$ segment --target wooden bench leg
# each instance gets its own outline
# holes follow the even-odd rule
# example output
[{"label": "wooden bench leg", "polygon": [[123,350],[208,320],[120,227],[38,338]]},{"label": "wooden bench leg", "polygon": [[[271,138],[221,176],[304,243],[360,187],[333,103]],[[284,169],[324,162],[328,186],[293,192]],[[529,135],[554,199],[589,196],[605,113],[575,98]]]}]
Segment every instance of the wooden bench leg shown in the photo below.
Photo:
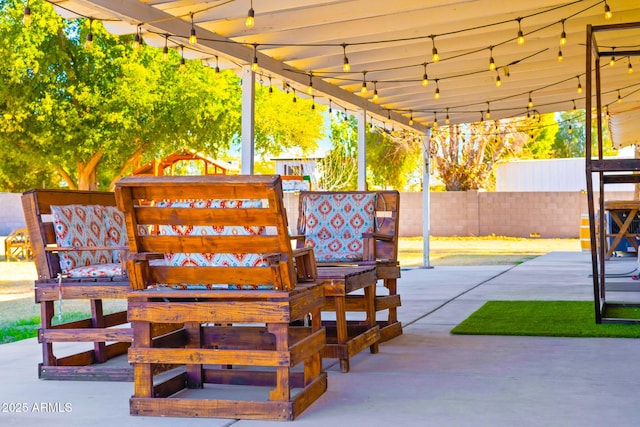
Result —
[{"label": "wooden bench leg", "polygon": [[[348,341],[349,340],[346,316],[346,304],[345,295],[333,297],[335,306],[336,328],[336,332],[337,344],[345,348]],[[340,357],[340,370],[344,373],[349,372],[350,368],[349,358],[347,353],[346,357]]]},{"label": "wooden bench leg", "polygon": [[[98,300],[92,299],[90,301],[92,317],[92,324],[93,328],[104,328],[105,326],[103,307],[102,300]],[[106,342],[94,342],[95,363],[103,363],[107,361],[106,346]]]},{"label": "wooden bench leg", "polygon": [[[191,389],[196,389],[203,388],[203,377],[202,364],[187,364],[186,367],[187,383],[187,387]],[[185,323],[184,327],[188,335],[188,340],[186,348],[193,348],[197,349],[201,348],[202,340],[202,329],[200,324],[196,322]]]},{"label": "wooden bench leg", "polygon": [[[52,328],[52,321],[54,314],[54,305],[53,301],[44,301],[40,303],[41,315],[41,330],[48,330]],[[50,342],[46,342],[42,344],[43,358],[43,366],[53,366],[57,365],[57,360],[53,352],[53,344]]]},{"label": "wooden bench leg", "polygon": [[[373,328],[376,324],[375,297],[375,288],[376,284],[374,281],[373,284],[364,288],[364,303],[366,315],[366,322],[368,329]],[[377,341],[369,347],[372,354],[378,353],[378,343]]]},{"label": "wooden bench leg", "polygon": [[[270,391],[269,396],[270,400],[275,401],[290,401],[290,390],[291,386],[290,381],[290,370],[289,366],[282,367],[281,366],[276,368],[276,388]],[[289,349],[288,324],[269,324],[267,327],[268,331],[275,336],[275,343],[276,351],[281,352],[287,352]]]},{"label": "wooden bench leg", "polygon": [[[304,363],[304,385],[307,386],[319,376],[320,376],[322,369],[322,364],[321,353],[317,352],[312,356],[306,359]],[[320,307],[311,312],[311,329],[313,334],[322,328],[321,313]]]},{"label": "wooden bench leg", "polygon": [[[148,363],[134,363],[134,396],[139,398],[141,397],[145,397],[149,398],[154,397],[153,376],[152,365]],[[152,348],[151,329],[151,325],[149,322],[135,321],[132,324],[134,338],[132,346],[138,348]]]}]

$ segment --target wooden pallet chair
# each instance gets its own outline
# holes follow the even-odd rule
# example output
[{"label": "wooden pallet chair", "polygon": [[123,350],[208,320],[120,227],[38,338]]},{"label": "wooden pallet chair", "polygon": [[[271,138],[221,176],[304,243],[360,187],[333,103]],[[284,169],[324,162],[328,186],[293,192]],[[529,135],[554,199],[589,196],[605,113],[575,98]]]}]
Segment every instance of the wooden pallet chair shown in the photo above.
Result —
[{"label": "wooden pallet chair", "polygon": [[[125,215],[131,253],[128,269],[134,290],[129,295],[128,315],[134,329],[134,340],[128,358],[134,366],[134,393],[130,400],[130,414],[135,415],[292,420],[327,390],[327,375],[322,369],[321,352],[326,343],[326,333],[321,323],[320,310],[324,300],[324,288],[314,280],[315,268],[312,250],[292,251],[283,199],[280,176],[234,176],[128,177],[116,183],[116,198]],[[183,323],[185,327],[152,342],[150,332],[153,324]],[[160,376],[154,375],[155,364],[176,364],[181,366]],[[148,254],[164,255],[163,261],[149,261]],[[310,317],[310,325],[296,326]],[[300,256],[296,271],[293,256]],[[156,236],[148,231],[153,229],[160,231]]]},{"label": "wooden pallet chair", "polygon": [[[375,295],[375,313],[387,311],[387,317],[377,320],[380,330],[380,342],[385,342],[402,333],[402,326],[397,317],[397,309],[401,304],[400,296],[397,291],[397,280],[400,276],[400,266],[398,260],[399,192],[386,190],[379,191],[300,191],[297,233],[297,248],[313,247],[319,271],[325,266],[356,265],[375,265],[377,279],[382,280],[387,293]],[[347,300],[347,311],[365,311],[367,306],[359,295],[348,295]],[[329,300],[326,305],[327,310],[333,308]]]},{"label": "wooden pallet chair", "polygon": [[[43,360],[39,365],[39,379],[77,380],[99,380],[132,381],[134,372],[128,363],[104,363],[117,356],[126,354],[133,336],[131,328],[122,326],[128,324],[125,310],[105,315],[103,308],[103,299],[125,299],[130,289],[129,280],[123,270],[120,260],[121,251],[127,249],[123,215],[116,209],[114,193],[104,192],[38,189],[25,192],[21,198],[32,251],[37,273],[35,284],[35,301],[41,305],[41,326],[38,332],[38,340],[42,344]],[[58,317],[62,315],[63,301],[86,300],[91,313],[89,318],[54,325],[54,316],[58,305]],[[54,355],[54,343],[86,342],[94,344],[92,349],[61,357]]]}]

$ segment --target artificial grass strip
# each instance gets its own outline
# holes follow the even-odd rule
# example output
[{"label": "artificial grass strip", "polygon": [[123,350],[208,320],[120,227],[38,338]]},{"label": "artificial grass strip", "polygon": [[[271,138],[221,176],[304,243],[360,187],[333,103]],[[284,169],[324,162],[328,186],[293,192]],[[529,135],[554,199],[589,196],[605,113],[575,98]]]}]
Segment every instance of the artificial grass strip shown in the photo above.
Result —
[{"label": "artificial grass strip", "polygon": [[[450,331],[454,334],[481,335],[549,336],[554,337],[604,337],[627,338],[640,338],[640,324],[595,324],[594,303],[589,301],[488,301],[479,309]],[[614,312],[606,312],[605,316],[624,318],[640,318],[640,311],[636,308],[616,307]]]}]

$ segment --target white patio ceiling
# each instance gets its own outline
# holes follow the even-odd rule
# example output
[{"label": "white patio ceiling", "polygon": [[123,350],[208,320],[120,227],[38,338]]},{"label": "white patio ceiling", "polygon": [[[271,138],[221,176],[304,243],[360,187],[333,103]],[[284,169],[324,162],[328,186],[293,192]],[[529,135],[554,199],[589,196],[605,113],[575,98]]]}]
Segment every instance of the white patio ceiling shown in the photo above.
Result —
[{"label": "white patio ceiling", "polygon": [[[549,0],[513,0],[506,2],[494,0],[356,0],[334,1],[306,0],[254,0],[255,26],[248,28],[244,23],[252,0],[52,0],[63,17],[84,16],[103,21],[109,30],[117,34],[134,33],[140,29],[146,42],[159,47],[164,46],[166,35],[170,47],[183,45],[186,58],[203,58],[215,67],[217,54],[220,67],[238,69],[252,63],[256,50],[259,68],[257,79],[266,84],[284,81],[296,88],[298,96],[305,96],[311,75],[316,102],[328,104],[330,99],[334,109],[354,111],[364,109],[379,122],[389,118],[408,126],[410,116],[414,121],[413,128],[423,132],[436,118],[443,125],[448,114],[451,123],[476,122],[490,109],[492,120],[508,117],[567,110],[585,107],[585,92],[577,93],[578,84],[585,88],[585,54],[586,26],[640,21],[640,0],[585,0],[571,1]],[[615,64],[603,70],[602,90],[605,104],[615,103],[619,93],[624,102],[640,102],[640,58],[615,54]],[[640,48],[640,31],[602,33],[598,40],[600,49],[621,52]],[[193,18],[198,39],[194,47],[188,41]],[[525,38],[524,45],[517,44],[518,20]],[[564,22],[567,41],[565,46],[558,45]],[[344,52],[352,69],[348,72],[343,72]],[[434,43],[441,60],[436,63],[432,58]],[[497,68],[489,71],[489,56],[494,58]],[[605,20],[605,6],[613,12],[612,19]],[[425,64],[429,82],[423,87]],[[436,87],[440,89],[440,99],[433,99]],[[561,62],[557,60],[559,47],[564,55]],[[494,84],[498,75],[503,84],[499,87]],[[367,87],[367,93],[360,92],[364,81]],[[629,61],[636,72],[628,73]],[[373,99],[375,88],[380,98]],[[534,105],[528,108],[529,97]]]}]

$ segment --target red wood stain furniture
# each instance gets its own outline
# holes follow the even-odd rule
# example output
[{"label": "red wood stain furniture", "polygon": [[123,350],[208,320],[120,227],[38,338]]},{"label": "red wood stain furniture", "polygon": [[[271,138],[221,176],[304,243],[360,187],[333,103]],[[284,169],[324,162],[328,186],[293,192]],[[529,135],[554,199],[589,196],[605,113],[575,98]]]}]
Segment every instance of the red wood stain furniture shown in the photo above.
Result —
[{"label": "red wood stain furniture", "polygon": [[[399,192],[392,190],[383,191],[301,191],[299,197],[299,206],[297,230],[297,248],[310,247],[314,248],[319,274],[322,275],[323,268],[334,266],[374,266],[377,280],[382,280],[387,294],[379,293],[380,288],[376,288],[374,307],[379,316],[377,323],[380,328],[380,343],[402,334],[402,326],[397,317],[397,309],[401,304],[400,296],[397,291],[397,280],[400,276],[400,266],[398,260]],[[345,295],[347,311],[367,312],[368,308],[367,295]],[[332,310],[331,302],[325,304],[325,310]],[[369,216],[363,220],[360,216]]]},{"label": "red wood stain furniture", "polygon": [[[99,229],[96,233],[102,236],[102,242],[90,237],[88,245],[76,239],[69,245],[61,246],[55,229],[56,219],[52,212],[80,212],[84,215],[90,210],[101,215],[108,210],[113,214],[115,207],[114,193],[105,192],[37,189],[24,192],[21,199],[38,278],[35,282],[35,301],[41,306],[41,326],[38,332],[38,340],[42,344],[43,360],[39,367],[39,378],[44,379],[71,380],[108,380],[129,381],[133,380],[133,370],[127,363],[106,363],[117,356],[125,354],[133,338],[132,331],[127,325],[126,310],[105,315],[103,308],[103,299],[125,299],[130,289],[129,280],[118,261],[113,263],[113,251],[127,248],[115,245],[106,236],[108,226],[98,218],[92,223]],[[71,300],[87,300],[87,308],[91,313],[89,318],[54,325],[55,307]],[[94,344],[92,349],[58,358],[54,352],[54,343],[86,342]],[[68,256],[75,255],[78,259],[82,258],[82,265],[68,265],[60,261],[63,254]],[[85,255],[101,253],[99,265],[85,265],[91,262]],[[81,222],[76,222],[77,228],[82,228]],[[85,226],[89,227],[89,221],[84,221]]]},{"label": "red wood stain furniture", "polygon": [[[134,393],[130,400],[130,413],[136,415],[291,420],[322,395],[327,388],[327,375],[322,369],[321,352],[326,343],[326,333],[321,323],[320,311],[324,301],[324,286],[316,281],[312,250],[293,251],[291,247],[279,176],[232,176],[127,177],[116,183],[117,204],[125,214],[130,250],[128,269],[133,289],[129,294],[128,316],[134,330],[134,340],[128,356],[134,367]],[[182,323],[185,327],[152,341],[152,325]],[[176,367],[157,376],[153,368],[158,364]],[[163,260],[149,260],[149,254],[163,254]]]}]

